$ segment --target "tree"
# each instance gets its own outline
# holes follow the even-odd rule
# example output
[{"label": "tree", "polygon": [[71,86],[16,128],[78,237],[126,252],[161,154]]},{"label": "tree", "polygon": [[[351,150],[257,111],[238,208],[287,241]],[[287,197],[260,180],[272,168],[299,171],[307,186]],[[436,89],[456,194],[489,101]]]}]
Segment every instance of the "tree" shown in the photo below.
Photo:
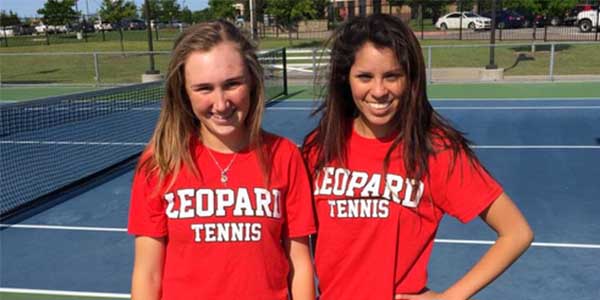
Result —
[{"label": "tree", "polygon": [[136,7],[135,3],[133,1],[117,0],[103,0],[102,5],[99,11],[99,14],[103,22],[109,22],[116,25],[119,31],[120,38],[120,42],[121,50],[124,51],[123,36],[123,30],[121,25],[123,20],[127,18],[134,18],[137,16]]},{"label": "tree", "polygon": [[160,0],[159,4],[160,8],[159,20],[162,22],[171,23],[176,19],[179,18],[181,12],[181,8],[179,4],[178,4],[176,0]]},{"label": "tree", "polygon": [[328,0],[314,0],[313,7],[314,5],[315,11],[315,16],[313,16],[317,19],[325,19],[327,14],[327,9],[330,4],[331,6],[331,2]]},{"label": "tree", "polygon": [[159,3],[158,0],[146,0],[142,5],[142,18],[143,18],[148,21],[148,17],[146,15],[146,2],[148,3],[150,10],[150,20],[154,20],[158,19],[157,17],[160,13],[161,12],[161,8]]},{"label": "tree", "polygon": [[274,17],[277,24],[283,26],[288,32],[288,38],[291,40],[292,31],[295,31],[299,21],[308,17],[313,18],[316,14],[313,4],[311,0],[266,0],[266,12]]},{"label": "tree", "polygon": [[0,25],[1,27],[17,25],[21,24],[21,22],[17,14],[10,10],[7,14],[4,10],[0,10]]},{"label": "tree", "polygon": [[192,14],[193,21],[196,23],[199,22],[207,21],[211,19],[210,15],[210,11],[209,8],[205,8],[205,9],[197,11],[194,11]]},{"label": "tree", "polygon": [[193,13],[186,5],[181,11],[180,16],[180,20],[183,22],[190,24],[194,23]]},{"label": "tree", "polygon": [[47,25],[65,25],[70,23],[73,21],[78,19],[79,13],[74,10],[73,7],[75,4],[75,0],[47,0],[43,8],[37,10],[38,14],[42,15],[42,21]]},{"label": "tree", "polygon": [[233,19],[236,15],[236,11],[234,6],[235,2],[234,0],[209,0],[209,11],[212,18],[217,19]]}]

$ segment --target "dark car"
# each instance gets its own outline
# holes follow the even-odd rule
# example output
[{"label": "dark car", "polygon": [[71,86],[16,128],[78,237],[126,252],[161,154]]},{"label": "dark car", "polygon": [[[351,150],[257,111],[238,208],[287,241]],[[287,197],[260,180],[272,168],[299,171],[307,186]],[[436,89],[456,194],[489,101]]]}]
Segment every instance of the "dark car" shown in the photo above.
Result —
[{"label": "dark car", "polygon": [[[509,10],[504,10],[496,12],[496,28],[500,29],[509,28],[519,28],[524,27],[525,21],[525,17],[517,12]],[[491,18],[492,14],[491,12],[486,12],[481,15]]]},{"label": "dark car", "polygon": [[524,20],[523,27],[533,27],[535,24],[535,27],[544,27],[545,25],[545,18],[543,15],[539,14],[535,14],[530,11],[531,10],[525,9],[516,9],[515,12],[518,13],[524,17]]}]

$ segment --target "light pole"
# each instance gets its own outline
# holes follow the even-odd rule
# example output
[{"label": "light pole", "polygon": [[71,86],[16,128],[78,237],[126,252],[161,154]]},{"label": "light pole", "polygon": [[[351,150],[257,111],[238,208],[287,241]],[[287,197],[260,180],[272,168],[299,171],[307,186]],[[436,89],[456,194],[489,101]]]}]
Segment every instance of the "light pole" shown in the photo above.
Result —
[{"label": "light pole", "polygon": [[152,35],[151,22],[149,1],[147,0],[144,1],[145,5],[145,9],[146,21],[147,29],[148,51],[150,52],[149,59],[150,65],[150,69],[145,72],[145,74],[159,74],[159,71],[155,69],[155,63],[153,53],[152,55],[153,49],[153,42]]},{"label": "light pole", "polygon": [[491,29],[490,40],[489,59],[489,63],[486,67],[486,69],[497,69],[497,65],[495,63],[495,43],[496,13],[496,0],[492,0],[491,17]]}]

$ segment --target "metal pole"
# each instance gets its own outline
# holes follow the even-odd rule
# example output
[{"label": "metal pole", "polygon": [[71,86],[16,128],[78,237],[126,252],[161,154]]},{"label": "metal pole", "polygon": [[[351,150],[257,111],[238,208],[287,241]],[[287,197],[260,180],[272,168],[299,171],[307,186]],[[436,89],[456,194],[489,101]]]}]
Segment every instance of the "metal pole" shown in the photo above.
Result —
[{"label": "metal pole", "polygon": [[595,41],[598,41],[598,39],[600,28],[600,1],[598,1],[597,9],[596,22],[596,26]]},{"label": "metal pole", "polygon": [[549,79],[552,81],[554,81],[554,72],[555,54],[555,45],[553,42],[551,45],[550,61],[549,72]]},{"label": "metal pole", "polygon": [[288,89],[287,70],[287,58],[286,49],[285,47],[283,48],[282,59],[283,72],[284,84],[284,95],[288,95]]},{"label": "metal pole", "polygon": [[157,74],[160,72],[156,70],[155,71],[155,66],[154,55],[151,53],[155,50],[153,50],[153,39],[151,26],[151,22],[149,2],[148,0],[145,0],[145,9],[146,19],[147,29],[148,51],[150,52],[149,59],[150,68],[144,73],[149,74]]},{"label": "metal pole", "polygon": [[251,35],[252,39],[256,40],[255,29],[255,19],[254,4],[254,0],[249,0],[249,6],[250,12],[249,10],[250,20],[250,27]]},{"label": "metal pole", "polygon": [[422,40],[424,40],[424,23],[423,18],[422,3],[419,3],[418,8],[418,16],[420,24],[421,41]]},{"label": "metal pole", "polygon": [[497,65],[495,63],[495,43],[496,13],[496,0],[492,0],[491,30],[490,37],[489,58],[489,63],[486,67],[486,69],[497,69]]},{"label": "metal pole", "polygon": [[93,52],[94,69],[95,73],[95,78],[96,86],[99,86],[100,82],[100,76],[98,58],[98,54],[97,52]]},{"label": "metal pole", "polygon": [[427,73],[428,83],[431,83],[432,81],[432,48],[431,46],[427,46],[428,51],[427,60]]},{"label": "metal pole", "polygon": [[313,83],[316,83],[317,79],[317,65],[316,60],[317,48],[313,48],[312,51],[312,60],[313,78]]},{"label": "metal pole", "polygon": [[462,40],[463,26],[463,14],[462,9],[463,11],[462,1],[459,0],[459,12],[460,16],[459,23],[459,40]]}]

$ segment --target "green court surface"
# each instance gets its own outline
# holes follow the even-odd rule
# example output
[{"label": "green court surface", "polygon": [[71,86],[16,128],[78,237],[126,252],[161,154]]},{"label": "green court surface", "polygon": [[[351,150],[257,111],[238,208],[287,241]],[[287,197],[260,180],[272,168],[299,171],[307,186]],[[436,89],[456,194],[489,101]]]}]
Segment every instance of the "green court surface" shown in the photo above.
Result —
[{"label": "green court surface", "polygon": [[[55,295],[38,295],[32,294],[10,293],[6,293],[0,292],[0,300],[117,300],[116,298],[96,297],[69,296]],[[124,299],[123,297],[119,299]]]},{"label": "green court surface", "polygon": [[[561,99],[561,100],[573,98],[600,98],[600,83],[596,82],[553,82],[549,83],[475,83],[453,84],[432,84],[428,86],[428,96],[432,99],[501,99]],[[315,95],[318,96],[320,93],[311,86],[290,86],[287,99],[298,100],[314,99]]]},{"label": "green court surface", "polygon": [[[596,82],[550,82],[546,83],[474,83],[452,84],[429,84],[428,89],[428,96],[432,99],[521,99],[543,99],[600,98],[600,83]],[[0,102],[14,102],[68,94],[95,90],[100,89],[93,87],[70,87],[0,87]],[[311,100],[319,95],[319,91],[309,85],[291,85],[288,90],[288,96],[280,99],[299,100]]]}]

